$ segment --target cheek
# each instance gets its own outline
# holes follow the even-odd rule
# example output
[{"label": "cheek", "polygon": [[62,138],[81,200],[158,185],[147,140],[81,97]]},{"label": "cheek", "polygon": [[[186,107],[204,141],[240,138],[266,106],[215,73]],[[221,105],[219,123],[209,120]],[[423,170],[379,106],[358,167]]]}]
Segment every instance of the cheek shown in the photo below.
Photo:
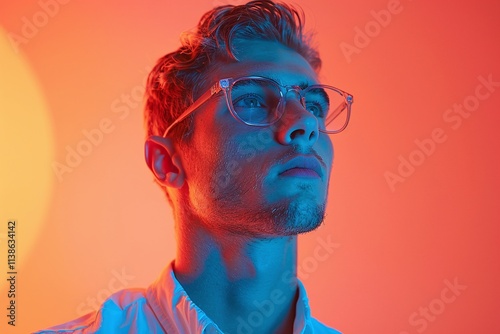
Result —
[{"label": "cheek", "polygon": [[204,194],[209,192],[208,185],[209,187],[211,175],[214,174],[220,159],[220,147],[218,139],[215,135],[207,136],[208,131],[213,131],[209,128],[212,124],[203,125],[198,122],[193,122],[195,126],[192,134],[192,138],[185,148],[187,151],[184,168],[186,174],[186,178],[191,194]]},{"label": "cheek", "polygon": [[196,183],[196,187],[204,192],[213,192],[216,188],[220,190],[225,190],[230,184],[235,182],[235,177],[239,175],[242,171],[242,164],[237,155],[237,140],[231,136],[227,129],[214,128],[212,123],[208,122],[202,128],[198,128],[199,132],[195,135],[196,139],[193,143],[193,154],[190,159],[193,165],[190,169],[192,176],[191,183]]},{"label": "cheek", "polygon": [[205,166],[205,170],[209,172],[211,168],[206,167],[215,167],[214,163],[220,160],[227,139],[224,135],[224,131],[221,131],[222,125],[214,116],[213,106],[209,105],[207,109],[199,111],[195,116],[193,123],[193,139],[190,145],[195,154],[191,157],[195,165]]},{"label": "cheek", "polygon": [[222,159],[221,164],[225,169],[225,171],[233,177],[248,174],[251,169],[256,166],[251,164],[255,162],[255,156],[256,156],[254,148],[246,144],[247,142],[244,137],[245,136],[231,136],[231,138],[227,138],[224,146],[221,158]]},{"label": "cheek", "polygon": [[220,161],[217,162],[218,172],[224,176],[223,179],[227,180],[228,187],[234,189],[239,188],[244,192],[260,183],[259,178],[266,163],[262,154],[266,147],[255,142],[255,134],[247,132],[245,133],[242,131],[248,129],[238,129],[238,124],[232,128],[239,134],[226,132],[227,136],[221,150]]}]

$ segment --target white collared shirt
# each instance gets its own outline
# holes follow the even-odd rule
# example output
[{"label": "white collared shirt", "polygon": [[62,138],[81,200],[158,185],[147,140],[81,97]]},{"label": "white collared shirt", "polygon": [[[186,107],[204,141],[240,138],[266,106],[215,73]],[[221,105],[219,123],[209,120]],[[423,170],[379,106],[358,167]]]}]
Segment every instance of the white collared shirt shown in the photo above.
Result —
[{"label": "white collared shirt", "polygon": [[[213,321],[192,301],[174,275],[172,261],[154,283],[146,289],[127,289],[119,291],[111,296],[102,304],[100,309],[67,323],[36,332],[37,334],[48,333],[71,333],[75,334],[86,333],[131,333],[135,334],[144,333],[193,334],[218,334],[223,333]],[[299,295],[296,306],[296,317],[294,323],[293,334],[341,334],[338,331],[325,326],[317,320],[311,317],[306,291],[302,283],[298,279]],[[250,334],[257,334],[258,332],[250,322],[240,322],[238,329],[241,333]]]}]

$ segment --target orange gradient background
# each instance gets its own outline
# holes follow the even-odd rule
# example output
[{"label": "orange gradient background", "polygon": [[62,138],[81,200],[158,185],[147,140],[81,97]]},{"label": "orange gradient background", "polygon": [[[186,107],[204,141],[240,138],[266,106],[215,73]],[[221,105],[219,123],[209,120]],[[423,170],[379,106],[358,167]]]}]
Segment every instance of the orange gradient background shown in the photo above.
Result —
[{"label": "orange gradient background", "polygon": [[[500,87],[494,87],[489,93],[460,124],[445,120],[449,108],[471,100],[482,77],[500,82],[499,1],[456,1],[448,4],[419,0],[402,0],[384,26],[375,22],[374,14],[392,7],[388,1],[316,1],[294,0],[306,13],[307,28],[316,31],[316,42],[323,60],[322,80],[354,94],[352,121],[346,131],[332,137],[336,156],[331,183],[327,219],[321,228],[299,238],[299,262],[310,299],[313,316],[345,333],[415,334],[499,333],[500,287],[499,137]],[[2,1],[0,16],[0,311],[0,333],[25,333],[71,320],[92,309],[93,300],[102,300],[121,287],[147,287],[174,256],[174,234],[170,208],[143,161],[142,91],[145,76],[160,56],[179,47],[179,34],[194,27],[203,13],[216,5],[243,1],[213,0],[153,1],[27,1]],[[17,219],[17,327],[7,326],[7,220]],[[396,174],[402,159],[417,161],[419,165],[391,186],[386,180],[387,172]],[[67,165],[68,151],[79,148],[88,154],[58,177],[53,167],[55,163]],[[467,287],[452,303],[439,302],[447,280]],[[440,127],[443,139],[429,154],[419,153],[416,141],[430,142],[432,131]],[[320,239],[335,243],[334,252],[320,262],[314,255]],[[89,147],[85,134],[101,128],[102,137]],[[417,325],[409,319],[426,319],[418,313],[431,306],[433,318]],[[346,56],[340,45],[356,47],[356,52]],[[368,38],[355,37],[366,28],[370,29]],[[23,42],[12,43],[14,34]],[[58,3],[44,9],[42,3]]]}]

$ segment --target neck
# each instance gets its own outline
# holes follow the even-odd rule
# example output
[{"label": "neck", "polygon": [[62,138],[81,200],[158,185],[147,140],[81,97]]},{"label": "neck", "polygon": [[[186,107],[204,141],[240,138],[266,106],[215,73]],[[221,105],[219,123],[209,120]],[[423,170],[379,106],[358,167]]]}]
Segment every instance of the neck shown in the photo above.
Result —
[{"label": "neck", "polygon": [[[177,226],[190,226],[189,230],[180,228],[177,232],[177,253],[174,268],[175,275],[194,303],[198,306],[225,332],[238,332],[248,325],[256,332],[290,333],[293,328],[296,301],[298,294],[296,274],[297,250],[297,236],[266,238],[251,238],[226,232],[218,234],[207,230],[196,224],[183,222]],[[262,315],[257,317],[255,311]]]}]

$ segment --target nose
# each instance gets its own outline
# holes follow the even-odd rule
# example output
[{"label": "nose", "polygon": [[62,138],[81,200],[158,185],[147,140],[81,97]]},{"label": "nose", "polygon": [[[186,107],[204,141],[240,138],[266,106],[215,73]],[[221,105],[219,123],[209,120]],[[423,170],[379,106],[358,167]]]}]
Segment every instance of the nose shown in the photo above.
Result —
[{"label": "nose", "polygon": [[315,144],[319,136],[318,123],[317,118],[304,107],[300,101],[300,95],[296,91],[296,96],[286,99],[283,114],[279,121],[277,134],[279,142],[284,145],[296,145],[301,146],[301,149],[308,149]]}]

